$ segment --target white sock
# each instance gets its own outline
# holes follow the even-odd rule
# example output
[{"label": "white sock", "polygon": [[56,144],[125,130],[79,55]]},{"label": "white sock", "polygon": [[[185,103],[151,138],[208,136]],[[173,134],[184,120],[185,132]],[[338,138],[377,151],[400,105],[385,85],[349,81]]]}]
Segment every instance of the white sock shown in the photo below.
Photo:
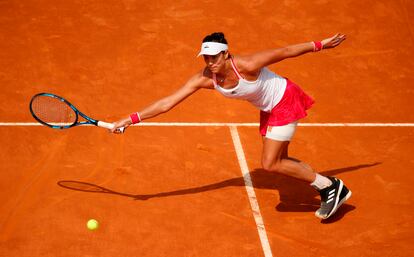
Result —
[{"label": "white sock", "polygon": [[316,176],[315,181],[310,184],[313,187],[318,190],[321,190],[332,185],[332,181],[328,178],[321,175],[317,173],[316,172]]}]

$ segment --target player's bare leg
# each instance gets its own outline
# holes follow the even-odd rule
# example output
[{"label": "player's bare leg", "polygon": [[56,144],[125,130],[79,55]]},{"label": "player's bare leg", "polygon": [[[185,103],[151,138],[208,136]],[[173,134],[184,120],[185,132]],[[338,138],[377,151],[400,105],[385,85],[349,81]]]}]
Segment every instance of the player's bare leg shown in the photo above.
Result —
[{"label": "player's bare leg", "polygon": [[263,142],[262,165],[265,170],[280,173],[309,183],[321,194],[321,207],[315,213],[316,216],[322,219],[326,219],[333,215],[336,211],[352,194],[350,190],[346,188],[342,181],[339,179],[331,177],[325,177],[315,172],[310,165],[288,156],[288,151],[289,141],[280,141],[264,138]]}]

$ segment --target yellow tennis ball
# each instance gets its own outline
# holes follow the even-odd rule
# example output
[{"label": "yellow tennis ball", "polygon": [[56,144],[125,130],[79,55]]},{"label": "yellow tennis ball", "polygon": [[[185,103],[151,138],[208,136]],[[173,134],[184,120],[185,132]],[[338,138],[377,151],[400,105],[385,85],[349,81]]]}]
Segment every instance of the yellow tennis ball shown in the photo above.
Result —
[{"label": "yellow tennis ball", "polygon": [[99,225],[98,221],[94,219],[90,219],[89,221],[88,219],[87,225],[86,223],[88,229],[92,231],[98,229]]}]

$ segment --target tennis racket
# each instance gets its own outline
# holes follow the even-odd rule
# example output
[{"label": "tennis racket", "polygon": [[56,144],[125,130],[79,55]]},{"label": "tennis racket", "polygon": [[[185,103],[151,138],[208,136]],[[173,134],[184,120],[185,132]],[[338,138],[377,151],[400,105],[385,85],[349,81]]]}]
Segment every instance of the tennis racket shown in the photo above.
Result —
[{"label": "tennis racket", "polygon": [[[96,120],[89,117],[81,112],[72,104],[62,97],[49,93],[40,93],[33,96],[30,102],[30,111],[33,117],[40,123],[51,128],[58,129],[65,129],[81,125],[87,125],[91,124],[100,127],[108,129],[114,129],[114,124]],[[83,121],[79,120],[80,116],[85,119]],[[123,127],[120,131],[121,132],[125,131]]]}]

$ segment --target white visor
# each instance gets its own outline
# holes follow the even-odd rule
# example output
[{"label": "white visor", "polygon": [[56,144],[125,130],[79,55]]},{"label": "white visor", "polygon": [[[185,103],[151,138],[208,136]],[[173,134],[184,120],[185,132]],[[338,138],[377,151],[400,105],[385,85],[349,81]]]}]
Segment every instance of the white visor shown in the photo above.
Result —
[{"label": "white visor", "polygon": [[221,52],[224,51],[228,50],[228,45],[226,44],[215,42],[203,42],[201,46],[201,50],[197,57],[201,55],[216,55]]}]

